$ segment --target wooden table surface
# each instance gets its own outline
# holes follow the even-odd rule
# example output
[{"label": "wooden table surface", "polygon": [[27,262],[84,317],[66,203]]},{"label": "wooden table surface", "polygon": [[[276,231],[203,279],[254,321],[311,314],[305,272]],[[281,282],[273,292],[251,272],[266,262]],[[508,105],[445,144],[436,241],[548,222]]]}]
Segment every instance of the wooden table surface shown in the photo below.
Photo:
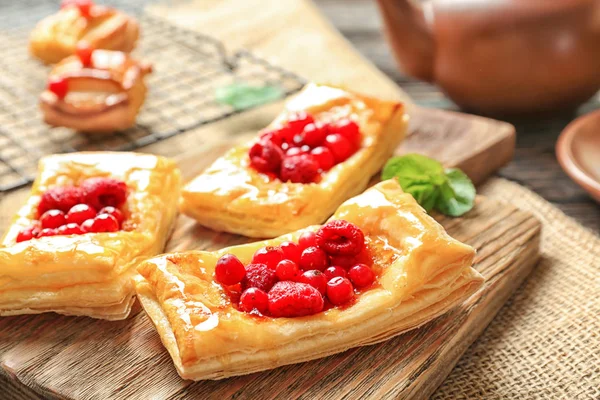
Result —
[{"label": "wooden table surface", "polygon": [[[600,207],[578,186],[564,173],[556,160],[554,148],[558,136],[564,127],[577,116],[600,107],[600,93],[595,98],[574,112],[566,112],[561,114],[512,118],[494,117],[513,123],[517,129],[517,145],[514,161],[500,171],[499,175],[519,183],[529,188],[596,233],[600,233]],[[333,24],[354,46],[361,53],[407,92],[416,103],[424,106],[448,109],[459,109],[437,87],[405,76],[398,69],[394,61],[391,50],[382,34],[382,23],[374,0],[315,0],[316,4]]]}]

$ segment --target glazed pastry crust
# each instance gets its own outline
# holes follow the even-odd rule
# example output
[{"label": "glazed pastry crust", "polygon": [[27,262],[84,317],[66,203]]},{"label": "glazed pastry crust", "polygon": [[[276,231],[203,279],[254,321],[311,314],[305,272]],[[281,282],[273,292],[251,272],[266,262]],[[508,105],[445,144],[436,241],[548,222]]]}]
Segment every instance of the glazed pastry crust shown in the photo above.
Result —
[{"label": "glazed pastry crust", "polygon": [[[169,254],[148,260],[138,267],[136,290],[142,305],[156,327],[181,376],[187,379],[217,379],[244,374],[323,357],[354,347],[378,342],[422,325],[459,304],[476,291],[483,283],[483,277],[472,268],[474,249],[451,238],[437,222],[427,215],[409,194],[404,194],[396,181],[384,181],[343,204],[331,219],[345,219],[359,226],[365,234],[367,246],[374,260],[374,269],[379,272],[378,286],[359,294],[355,303],[345,308],[333,308],[315,315],[298,318],[277,318],[259,317],[235,310],[221,286],[212,281],[214,267],[219,257],[227,253],[235,254],[244,264],[249,263],[255,250],[267,245],[277,245],[286,240],[296,241],[303,230],[270,240],[232,247],[216,252],[193,252]],[[318,226],[306,228],[315,231]]]},{"label": "glazed pastry crust", "polygon": [[93,5],[90,11],[90,18],[86,18],[81,15],[77,7],[67,7],[40,21],[31,33],[29,47],[31,54],[45,63],[56,63],[69,56],[74,54],[78,41],[84,41],[90,44],[92,48],[130,52],[135,48],[139,35],[139,25],[135,19],[117,10],[105,6]]},{"label": "glazed pastry crust", "polygon": [[48,79],[59,78],[68,79],[69,91],[65,98],[59,98],[48,89],[40,94],[40,106],[45,122],[50,125],[68,127],[79,131],[100,133],[126,129],[134,125],[137,115],[145,100],[147,90],[143,79],[152,69],[150,65],[133,59],[123,52],[103,50],[94,50],[92,61],[93,67],[84,67],[77,56],[71,56],[64,59],[53,68]]},{"label": "glazed pastry crust", "polygon": [[232,149],[184,187],[180,204],[181,211],[206,226],[219,231],[225,231],[258,238],[273,237],[314,224],[322,223],[344,201],[365,189],[371,177],[378,171],[404,138],[408,120],[402,104],[374,99],[335,88],[311,84],[286,105],[286,110],[269,127],[276,127],[282,124],[289,112],[304,110],[313,114],[317,120],[330,121],[350,116],[356,119],[363,135],[362,147],[349,159],[335,166],[323,176],[319,183],[303,184],[278,181],[258,172],[249,166],[248,151],[254,141]]},{"label": "glazed pastry crust", "polygon": [[[13,315],[52,311],[69,315],[83,315],[106,319],[122,319],[128,316],[133,301],[134,291],[132,279],[134,268],[139,262],[162,251],[175,221],[178,195],[181,183],[180,173],[173,161],[152,155],[130,153],[84,152],[45,157],[40,162],[38,175],[27,203],[19,210],[0,245],[0,315]],[[16,243],[17,234],[23,228],[29,226],[37,217],[37,207],[41,195],[50,187],[66,185],[77,185],[87,177],[110,176],[126,181],[129,194],[123,209],[126,216],[122,230],[114,233],[93,233],[77,235],[47,237]]]}]

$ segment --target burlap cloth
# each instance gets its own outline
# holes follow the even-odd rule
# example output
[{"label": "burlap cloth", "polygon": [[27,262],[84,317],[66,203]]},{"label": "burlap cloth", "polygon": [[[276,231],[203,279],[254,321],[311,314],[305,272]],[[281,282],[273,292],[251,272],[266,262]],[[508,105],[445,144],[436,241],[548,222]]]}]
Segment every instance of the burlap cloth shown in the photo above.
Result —
[{"label": "burlap cloth", "polygon": [[589,231],[534,193],[514,183],[495,177],[479,189],[480,193],[515,205],[536,215],[543,223],[541,247],[542,259],[527,280],[515,293],[473,345],[467,350],[449,376],[433,395],[431,399],[600,399],[600,238]]}]

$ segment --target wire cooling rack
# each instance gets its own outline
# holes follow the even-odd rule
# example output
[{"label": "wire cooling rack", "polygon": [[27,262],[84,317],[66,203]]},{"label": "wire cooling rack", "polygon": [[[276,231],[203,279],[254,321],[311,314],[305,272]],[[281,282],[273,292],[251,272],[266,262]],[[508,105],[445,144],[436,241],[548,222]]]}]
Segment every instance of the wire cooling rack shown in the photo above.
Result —
[{"label": "wire cooling rack", "polygon": [[146,77],[149,94],[133,128],[112,134],[97,136],[84,135],[65,128],[52,128],[44,124],[38,106],[38,96],[45,86],[49,69],[28,54],[28,36],[35,23],[45,16],[57,11],[59,1],[23,0],[15,2],[0,0],[0,130],[0,193],[32,183],[39,158],[48,154],[81,151],[130,151],[241,112],[215,100],[215,89],[234,83],[243,83],[256,86],[270,85],[280,87],[284,96],[294,93],[305,84],[301,78],[245,51],[229,56],[220,42],[214,38],[175,26],[161,19],[144,14],[141,10],[148,1],[140,0],[103,1],[138,17],[142,33],[135,56],[153,64],[153,73]]}]

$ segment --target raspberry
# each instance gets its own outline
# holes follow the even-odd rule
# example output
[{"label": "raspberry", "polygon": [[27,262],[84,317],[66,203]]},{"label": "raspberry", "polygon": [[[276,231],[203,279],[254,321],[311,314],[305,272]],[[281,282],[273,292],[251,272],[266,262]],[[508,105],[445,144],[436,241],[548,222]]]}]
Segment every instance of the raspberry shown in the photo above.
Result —
[{"label": "raspberry", "polygon": [[361,141],[362,139],[358,124],[350,119],[344,119],[335,124],[331,131],[339,134],[344,137],[352,144],[355,149],[360,147]]},{"label": "raspberry", "polygon": [[370,267],[364,264],[357,264],[351,268],[348,272],[348,276],[354,286],[358,288],[362,288],[371,285],[375,279],[375,275]]},{"label": "raspberry", "polygon": [[64,212],[56,209],[46,211],[40,218],[40,221],[42,228],[57,228],[67,223],[66,221]]},{"label": "raspberry", "polygon": [[357,226],[344,220],[334,220],[322,226],[316,233],[316,241],[318,246],[330,255],[357,255],[364,247],[364,234]]},{"label": "raspberry", "polygon": [[86,204],[78,204],[70,208],[66,216],[66,223],[74,223],[79,225],[88,219],[93,219],[96,215],[96,210],[90,206]]},{"label": "raspberry", "polygon": [[54,236],[58,234],[58,232],[56,229],[52,228],[43,228],[38,235],[38,238],[50,236]]},{"label": "raspberry", "polygon": [[346,303],[351,300],[354,296],[354,290],[351,282],[347,278],[339,277],[335,277],[327,283],[327,290],[326,288],[327,297],[332,304],[337,305],[341,305]]},{"label": "raspberry", "polygon": [[305,126],[314,122],[314,118],[309,114],[303,111],[301,111],[291,115],[288,119],[287,125],[293,136],[301,133],[305,127]]},{"label": "raspberry", "polygon": [[300,235],[298,242],[300,249],[303,250],[309,247],[313,247],[316,246],[316,233],[311,231],[306,231]]},{"label": "raspberry", "polygon": [[307,145],[311,147],[315,147],[319,146],[323,143],[325,139],[328,134],[328,129],[327,125],[316,122],[307,125],[304,127],[302,135],[302,142]]},{"label": "raspberry", "polygon": [[313,157],[307,154],[295,155],[297,156],[286,157],[281,164],[280,179],[285,182],[300,183],[310,183],[314,182],[319,174],[319,166]]},{"label": "raspberry", "polygon": [[124,217],[122,213],[119,209],[116,208],[111,206],[108,206],[103,208],[97,213],[100,214],[107,214],[113,216],[118,222],[120,227],[124,219]]},{"label": "raspberry", "polygon": [[88,42],[84,41],[78,41],[76,48],[76,54],[84,67],[88,67],[92,65],[92,59],[93,49]]},{"label": "raspberry", "polygon": [[315,314],[323,310],[324,304],[323,298],[319,291],[313,287],[305,283],[285,281],[281,281],[274,285],[268,294],[269,306],[269,312],[274,317],[297,317]]},{"label": "raspberry", "polygon": [[68,92],[68,80],[64,78],[50,78],[47,85],[47,90],[53,93],[60,99],[65,98]]},{"label": "raspberry", "polygon": [[82,230],[86,233],[96,233],[111,232],[115,232],[119,230],[119,225],[117,220],[113,216],[106,214],[100,214],[93,219],[89,219],[85,221],[81,226]]},{"label": "raspberry", "polygon": [[220,257],[215,266],[215,277],[216,281],[224,285],[232,285],[240,283],[246,274],[245,268],[241,261],[233,254],[225,254],[224,256]]},{"label": "raspberry", "polygon": [[279,170],[283,159],[283,151],[276,145],[271,142],[266,141],[264,142],[257,142],[251,147],[249,151],[250,165],[258,171],[264,173],[271,172],[275,172]]},{"label": "raspberry", "polygon": [[240,297],[239,306],[241,310],[249,313],[255,310],[262,314],[266,314],[268,310],[269,303],[267,293],[257,288],[252,287],[245,290]]},{"label": "raspberry", "polygon": [[324,271],[329,265],[329,260],[327,254],[321,249],[317,247],[309,247],[302,251],[299,267],[304,270],[315,270]]},{"label": "raspberry", "polygon": [[334,256],[330,256],[331,264],[331,265],[336,266],[338,266],[346,270],[347,270],[353,266],[357,263],[356,258],[356,256],[346,255],[336,255]]},{"label": "raspberry", "polygon": [[352,155],[354,151],[353,146],[350,141],[343,136],[339,134],[331,134],[326,137],[325,145],[332,153],[337,164],[348,159]]},{"label": "raspberry", "polygon": [[47,190],[42,196],[38,205],[38,215],[41,215],[45,212],[52,209],[57,209],[67,213],[73,206],[83,202],[84,196],[80,188],[69,186],[64,186],[60,187],[54,187]]},{"label": "raspberry", "polygon": [[68,223],[68,224],[60,226],[57,230],[57,234],[60,235],[67,235],[82,234],[84,233],[80,226],[78,224],[74,223]]},{"label": "raspberry", "polygon": [[243,288],[246,289],[246,288],[255,287],[264,291],[267,292],[270,290],[277,281],[275,270],[270,268],[264,264],[250,264],[246,266],[246,275],[242,282]]},{"label": "raspberry", "polygon": [[270,268],[274,270],[279,262],[284,258],[283,252],[280,247],[272,246],[268,246],[257,250],[253,256],[251,263],[256,264],[266,264]]},{"label": "raspberry", "polygon": [[85,195],[86,203],[98,210],[106,206],[119,207],[125,202],[127,195],[127,186],[125,182],[113,178],[99,177],[86,179],[80,186]]},{"label": "raspberry", "polygon": [[38,223],[34,224],[21,230],[18,234],[16,240],[17,243],[33,239],[33,238],[37,238],[40,232],[40,228]]},{"label": "raspberry", "polygon": [[338,266],[331,266],[326,269],[324,273],[327,280],[328,281],[335,277],[346,277],[346,272],[342,267]]},{"label": "raspberry", "polygon": [[315,288],[323,295],[325,295],[328,281],[324,273],[318,270],[310,270],[305,272],[299,277],[298,281],[304,283],[308,284]]},{"label": "raspberry", "polygon": [[280,247],[283,253],[283,259],[290,260],[296,263],[296,264],[300,262],[301,250],[297,244],[292,242],[287,241],[281,243],[279,247]]},{"label": "raspberry", "polygon": [[281,281],[289,280],[291,281],[295,281],[300,277],[300,272],[298,266],[294,261],[288,260],[282,260],[277,264],[276,271],[277,278]]},{"label": "raspberry", "polygon": [[312,150],[310,153],[317,162],[321,170],[326,171],[332,168],[335,164],[335,159],[332,152],[328,148],[323,146],[319,146]]}]

